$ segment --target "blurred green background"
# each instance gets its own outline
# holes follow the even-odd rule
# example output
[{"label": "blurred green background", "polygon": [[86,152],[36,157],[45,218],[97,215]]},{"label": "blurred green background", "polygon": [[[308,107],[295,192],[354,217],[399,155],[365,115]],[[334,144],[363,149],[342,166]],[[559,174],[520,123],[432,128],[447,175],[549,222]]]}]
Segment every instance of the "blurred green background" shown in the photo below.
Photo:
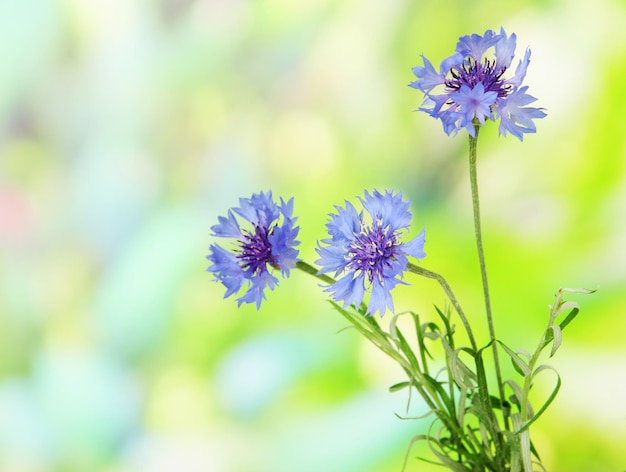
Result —
[{"label": "blurred green background", "polygon": [[[565,332],[564,346],[550,363],[560,371],[564,385],[555,403],[532,432],[548,471],[601,472],[626,470],[626,222],[626,3],[622,1],[302,0],[1,0],[0,17],[0,470],[11,472],[153,471],[278,472],[399,472],[411,437],[424,431],[429,422],[399,421],[407,400],[405,392],[389,393],[387,387],[403,379],[398,369],[350,330],[325,300],[314,279],[297,271],[270,294],[260,311],[222,299],[223,289],[205,272],[211,225],[243,196],[265,189],[285,198],[294,197],[301,230],[301,256],[311,263],[331,207],[374,188],[399,190],[412,201],[414,235],[426,224],[428,256],[422,264],[446,276],[485,340],[467,174],[467,136],[446,137],[437,121],[414,111],[421,103],[421,94],[407,86],[423,52],[436,64],[452,52],[459,36],[501,27],[518,34],[518,58],[529,45],[534,53],[525,83],[549,114],[523,142],[498,137],[493,122],[481,131],[479,162],[485,240],[498,333],[513,349],[534,349],[556,290],[562,286],[598,288],[596,295],[571,297],[582,305],[582,314]],[[444,295],[432,281],[411,279],[412,285],[396,289],[396,308],[434,317],[432,304],[445,305]],[[428,452],[416,446],[405,470],[437,470],[414,459]],[[536,387],[538,404],[553,381]]]}]

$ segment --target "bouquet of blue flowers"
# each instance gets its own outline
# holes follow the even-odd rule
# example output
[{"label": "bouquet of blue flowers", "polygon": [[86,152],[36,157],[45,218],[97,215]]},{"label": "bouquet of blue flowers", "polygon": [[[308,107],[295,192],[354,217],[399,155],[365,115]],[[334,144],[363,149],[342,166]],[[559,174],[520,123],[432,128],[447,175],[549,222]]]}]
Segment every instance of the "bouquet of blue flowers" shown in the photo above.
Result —
[{"label": "bouquet of blue flowers", "polygon": [[[226,289],[225,297],[241,293],[237,303],[255,303],[258,310],[268,289],[273,290],[292,269],[299,269],[321,281],[333,307],[362,335],[401,367],[407,379],[390,387],[391,391],[407,389],[422,396],[432,420],[427,433],[414,436],[410,442],[426,441],[433,456],[420,460],[437,463],[457,472],[546,471],[530,437],[530,426],[540,417],[556,396],[562,382],[554,368],[541,362],[543,355],[553,356],[561,344],[563,329],[579,314],[578,304],[564,297],[571,293],[592,293],[588,290],[560,288],[548,310],[545,330],[539,335],[534,351],[514,350],[496,336],[482,236],[477,171],[477,143],[480,129],[489,120],[499,123],[499,133],[523,140],[524,134],[536,132],[534,120],[547,116],[543,109],[527,106],[536,101],[523,83],[532,53],[528,48],[511,76],[508,72],[514,59],[516,36],[502,31],[460,37],[454,53],[442,61],[438,70],[423,56],[423,65],[412,68],[417,80],[408,84],[425,95],[420,109],[441,122],[448,136],[466,130],[469,136],[469,169],[475,236],[489,339],[477,341],[468,317],[444,276],[420,266],[420,261],[425,258],[425,229],[408,241],[402,238],[411,222],[410,204],[399,191],[365,191],[356,207],[351,201],[336,206],[326,225],[329,236],[317,243],[318,260],[313,265],[299,259],[297,219],[294,214],[294,199],[275,201],[270,190],[244,198],[211,228],[215,237],[232,239],[230,248],[211,244],[208,270]],[[449,303],[449,309],[436,309],[429,321],[416,313],[395,313],[392,293],[397,284],[407,284],[408,273],[437,281]],[[538,376],[553,373],[554,388],[536,410],[530,402],[530,390]],[[501,356],[510,361],[518,377],[504,380],[501,365]],[[398,327],[398,316],[410,316],[414,331],[409,337]],[[373,315],[391,316],[386,330]],[[435,344],[445,357],[439,360],[433,358]],[[456,321],[464,328],[457,332]]]}]

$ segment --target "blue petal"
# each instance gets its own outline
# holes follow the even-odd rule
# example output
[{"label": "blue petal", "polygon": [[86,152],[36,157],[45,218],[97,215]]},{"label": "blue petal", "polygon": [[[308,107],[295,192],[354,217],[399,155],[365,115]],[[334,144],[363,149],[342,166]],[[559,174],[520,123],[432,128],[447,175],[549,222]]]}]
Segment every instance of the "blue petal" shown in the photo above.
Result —
[{"label": "blue petal", "polygon": [[211,230],[213,231],[214,236],[223,237],[229,237],[239,239],[243,236],[237,221],[232,211],[229,209],[227,218],[218,215],[218,225],[211,226]]},{"label": "blue petal", "polygon": [[464,59],[464,55],[456,52],[454,54],[446,58],[441,62],[440,67],[440,74],[445,77],[450,70],[459,66],[463,63]]},{"label": "blue petal", "polygon": [[407,227],[411,219],[411,214],[409,210],[410,205],[410,201],[403,201],[400,191],[395,196],[392,192],[388,191],[383,195],[378,190],[374,190],[373,195],[370,195],[368,191],[364,191],[364,198],[358,197],[364,207],[368,212],[374,221],[380,220],[383,228],[388,228],[392,231]]},{"label": "blue petal", "polygon": [[442,107],[451,100],[451,94],[440,94],[439,95],[429,94],[425,96],[424,105],[432,106],[432,108],[421,107],[418,111],[423,111],[427,113],[434,118],[441,118]]},{"label": "blue petal", "polygon": [[501,35],[497,35],[491,30],[487,30],[483,37],[477,34],[473,34],[470,36],[462,36],[457,43],[456,51],[464,57],[469,56],[473,58],[476,62],[480,62],[484,54],[489,48],[493,46],[501,39]]},{"label": "blue petal", "polygon": [[266,287],[269,287],[272,291],[278,283],[278,279],[270,273],[265,271],[251,279],[250,286],[244,295],[237,299],[239,307],[243,303],[256,303],[257,310],[259,309],[262,301],[266,299],[264,291]]},{"label": "blue petal", "polygon": [[[460,113],[453,110],[445,110],[438,115],[442,123],[445,132],[449,135],[451,134],[456,135],[458,131],[463,127],[459,123],[463,118],[463,114]],[[473,137],[473,128],[470,133]]]},{"label": "blue petal", "polygon": [[503,68],[508,68],[510,65],[514,56],[516,45],[516,37],[515,32],[508,38],[504,29],[505,28],[501,28],[500,38],[495,45],[496,65],[499,70]]},{"label": "blue petal", "polygon": [[212,272],[216,280],[222,283],[227,288],[224,299],[239,291],[245,279],[245,274],[239,265],[236,256],[222,248],[221,246],[215,244],[210,246],[210,254],[206,257],[212,264],[207,269],[208,272]]},{"label": "blue petal", "polygon": [[492,118],[491,106],[495,103],[498,96],[497,92],[491,91],[486,92],[483,85],[480,81],[472,90],[467,85],[463,85],[459,91],[454,96],[454,100],[459,107],[463,117],[461,122],[461,126],[466,126],[471,125],[473,132],[473,119],[477,118],[482,125],[486,117]]},{"label": "blue petal", "polygon": [[523,82],[525,77],[530,60],[531,50],[527,48],[524,58],[518,64],[516,68],[514,76],[510,79],[509,79],[504,82],[513,86],[513,88],[519,88]]},{"label": "blue petal", "polygon": [[363,299],[365,290],[364,285],[364,275],[359,275],[353,278],[353,274],[347,274],[335,283],[327,287],[325,291],[332,294],[332,298],[336,301],[343,301],[343,307],[345,308],[353,304],[358,308]]},{"label": "blue petal", "polygon": [[262,192],[258,194],[253,194],[250,199],[240,198],[240,207],[233,209],[235,212],[253,224],[268,227],[279,218],[279,212],[278,208],[272,199],[272,194],[270,190],[266,193]]},{"label": "blue petal", "polygon": [[406,254],[403,250],[403,245],[397,250],[394,258],[388,261],[388,266],[383,276],[385,280],[385,284],[389,285],[389,290],[399,284],[408,285],[407,283],[402,280],[403,276],[407,269],[408,259]]},{"label": "blue petal", "polygon": [[426,257],[426,253],[424,252],[425,240],[425,228],[423,228],[421,232],[414,238],[408,242],[403,245],[403,249],[407,255],[411,256],[419,260]]},{"label": "blue petal", "polygon": [[536,132],[536,126],[532,120],[544,118],[546,114],[541,108],[529,107],[525,107],[524,105],[534,102],[535,98],[525,93],[528,88],[526,85],[508,96],[498,111],[500,118],[499,134],[505,136],[510,133],[522,141],[523,139],[523,133],[532,133]]},{"label": "blue petal", "polygon": [[286,219],[291,220],[292,218],[294,203],[294,199],[293,197],[291,198],[286,202],[285,203],[281,196],[281,204],[279,208],[281,212]]},{"label": "blue petal", "polygon": [[319,273],[321,274],[331,272],[335,272],[336,275],[341,272],[346,268],[348,261],[346,258],[348,252],[347,247],[340,244],[333,243],[333,240],[324,240],[323,242],[330,244],[324,247],[319,244],[316,250],[320,258],[315,262],[320,268]]},{"label": "blue petal", "polygon": [[393,312],[394,310],[393,301],[390,295],[390,291],[392,287],[388,288],[384,286],[376,279],[372,282],[372,290],[366,314],[372,315],[379,311],[382,318],[388,307]]},{"label": "blue petal", "polygon": [[350,202],[346,201],[346,209],[336,205],[337,214],[330,214],[331,219],[326,225],[329,234],[334,241],[351,241],[360,230],[362,221],[362,215],[358,214],[355,208]]},{"label": "blue petal", "polygon": [[412,68],[412,71],[418,80],[412,82],[408,85],[424,92],[428,92],[436,86],[444,84],[445,80],[445,73],[443,74],[437,73],[432,64],[423,54],[422,57],[425,66],[417,66]]},{"label": "blue petal", "polygon": [[273,231],[268,237],[268,241],[271,245],[272,249],[272,254],[276,259],[281,270],[281,274],[286,278],[289,274],[290,269],[294,268],[300,252],[294,247],[301,243],[295,239],[299,231],[299,227],[292,227],[287,221],[283,226],[275,227]]}]

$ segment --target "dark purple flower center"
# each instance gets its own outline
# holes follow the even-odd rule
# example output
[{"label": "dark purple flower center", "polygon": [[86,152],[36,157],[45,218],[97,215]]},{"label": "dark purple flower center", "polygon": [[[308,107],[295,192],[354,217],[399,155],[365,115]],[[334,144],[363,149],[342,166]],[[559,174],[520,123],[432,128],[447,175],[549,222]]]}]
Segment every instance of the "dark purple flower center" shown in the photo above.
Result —
[{"label": "dark purple flower center", "polygon": [[364,226],[351,244],[349,250],[349,262],[347,266],[349,270],[359,270],[366,274],[370,283],[377,277],[382,281],[383,272],[386,267],[391,267],[391,261],[395,259],[396,249],[398,245],[396,233],[383,229],[381,221],[375,223],[370,227]]},{"label": "dark purple flower center", "polygon": [[449,72],[451,78],[447,78],[444,83],[450,89],[457,91],[464,85],[472,89],[479,83],[482,83],[486,92],[496,92],[499,98],[505,97],[510,92],[511,86],[508,84],[504,84],[502,77],[507,67],[498,67],[495,60],[491,61],[485,58],[482,63],[477,61],[470,56],[459,66],[452,67]]},{"label": "dark purple flower center", "polygon": [[267,237],[272,233],[271,228],[266,228],[262,226],[254,226],[254,232],[244,231],[244,239],[240,241],[241,251],[236,257],[241,261],[241,267],[252,275],[257,275],[267,270],[267,264],[274,268],[279,268],[278,262],[272,252],[272,246]]}]

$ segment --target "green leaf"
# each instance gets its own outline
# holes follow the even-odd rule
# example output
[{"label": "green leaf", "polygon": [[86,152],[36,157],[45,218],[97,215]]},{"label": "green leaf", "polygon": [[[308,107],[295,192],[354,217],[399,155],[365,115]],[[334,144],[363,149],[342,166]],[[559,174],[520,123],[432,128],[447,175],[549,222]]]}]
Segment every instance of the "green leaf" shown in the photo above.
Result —
[{"label": "green leaf", "polygon": [[392,347],[387,339],[388,335],[380,329],[374,319],[374,325],[369,319],[373,317],[367,317],[355,311],[353,312],[343,309],[340,305],[333,301],[329,300],[331,304],[345,319],[349,321],[356,330],[381,350],[392,357]]},{"label": "green leaf", "polygon": [[[562,342],[562,328],[559,326],[551,325],[548,332],[552,334],[553,342],[552,348],[551,350],[550,357],[554,356],[554,355],[560,346]],[[549,336],[546,332],[546,338]]]},{"label": "green leaf", "polygon": [[411,421],[424,419],[431,415],[435,413],[435,410],[430,410],[428,411],[422,415],[409,417],[403,416],[398,415],[400,414],[394,413],[394,414],[398,419],[403,420],[411,420]]},{"label": "green leaf", "polygon": [[518,435],[520,444],[520,450],[524,472],[533,472],[532,467],[532,462],[530,454],[530,438],[528,430],[524,430],[521,426],[521,415],[517,413],[511,416],[514,429]]},{"label": "green leaf", "polygon": [[578,304],[573,302],[565,302],[562,306],[557,313],[557,315],[561,314],[566,309],[570,309],[570,311],[563,321],[558,325],[563,329],[577,316],[580,310]]},{"label": "green leaf", "polygon": [[[504,381],[504,384],[508,385],[511,389],[513,391],[513,395],[509,398],[512,404],[517,405],[518,409],[521,409],[523,398],[523,392],[521,387],[517,383],[510,379]],[[530,415],[533,415],[532,410],[533,412],[530,402],[527,402],[527,409]]]},{"label": "green leaf", "polygon": [[549,370],[554,372],[557,378],[557,382],[555,387],[550,395],[546,401],[533,417],[523,425],[519,432],[525,431],[533,423],[542,415],[555,398],[561,386],[561,381],[560,377],[558,373],[553,367],[547,365],[543,365],[534,370],[532,377],[534,378],[541,372],[545,370]]},{"label": "green leaf", "polygon": [[454,340],[453,338],[454,330],[451,325],[449,320],[449,316],[446,316],[436,305],[435,307],[436,311],[442,320],[444,324],[446,330],[444,334],[453,350],[455,347]]},{"label": "green leaf", "polygon": [[[419,315],[412,313],[414,319],[414,323],[416,331],[416,336],[424,370],[424,372],[428,373],[428,365],[425,356],[428,356],[432,361],[434,359],[427,347],[425,342],[425,338],[434,339],[438,338],[438,327],[433,323],[428,323],[420,324]],[[426,331],[430,328],[434,332],[429,333]]]},{"label": "green leaf", "polygon": [[509,356],[513,362],[513,366],[518,373],[525,377],[531,374],[531,370],[525,360],[521,358],[519,354],[513,351],[502,342],[498,340],[498,342]]},{"label": "green leaf", "polygon": [[[520,471],[522,461],[520,447],[520,442],[515,434],[509,431],[503,431],[503,435],[507,438],[507,443],[510,448],[510,471]],[[513,420],[514,426],[516,422]]]},{"label": "green leaf", "polygon": [[563,292],[574,293],[591,294],[596,292],[596,290],[592,290],[583,288],[561,288],[560,291]]},{"label": "green leaf", "polygon": [[415,354],[402,334],[399,328],[394,326],[394,331],[396,344],[399,348],[404,354],[409,361],[414,370],[418,372],[422,372],[416,356]]},{"label": "green leaf", "polygon": [[441,382],[427,375],[424,375],[425,382],[426,382],[436,391],[438,395],[445,405],[451,417],[455,411],[455,407],[448,394],[443,387]]},{"label": "green leaf", "polygon": [[[554,340],[556,335],[560,336],[558,342],[555,342],[556,346],[553,346],[550,357],[552,357],[561,344],[562,331],[578,314],[580,310],[578,304],[574,302],[562,302],[556,309],[551,317],[551,329],[547,330],[545,334],[545,340],[541,348],[542,351],[548,344]],[[559,315],[563,313],[566,309],[570,309],[570,311],[562,321],[558,325],[554,325],[554,322]],[[558,327],[558,333],[553,329]]]},{"label": "green leaf", "polygon": [[435,449],[432,445],[432,442],[436,443],[439,447],[443,449],[443,448],[440,442],[433,439],[430,439],[428,443],[430,447],[431,451],[441,462],[444,465],[450,470],[456,472],[473,472],[467,468],[457,461],[451,459],[451,458]]},{"label": "green leaf", "polygon": [[449,368],[455,382],[461,387],[470,389],[474,388],[477,377],[475,373],[459,358],[459,354],[463,351],[468,352],[473,357],[474,353],[471,349],[464,347],[453,350],[445,338],[441,338],[444,349],[446,352],[446,356]]},{"label": "green leaf", "polygon": [[575,293],[590,294],[596,291],[592,290],[580,288],[560,288],[557,292],[554,304],[550,306],[551,312],[550,323],[551,325],[555,324],[556,318],[568,310],[570,310],[569,314],[566,317],[559,325],[562,329],[570,323],[577,315],[579,311],[579,307],[576,302],[568,301],[563,301],[563,293]]},{"label": "green leaf", "polygon": [[408,381],[404,381],[395,384],[389,387],[389,391],[391,392],[395,392],[406,388],[411,387],[412,383]]}]

